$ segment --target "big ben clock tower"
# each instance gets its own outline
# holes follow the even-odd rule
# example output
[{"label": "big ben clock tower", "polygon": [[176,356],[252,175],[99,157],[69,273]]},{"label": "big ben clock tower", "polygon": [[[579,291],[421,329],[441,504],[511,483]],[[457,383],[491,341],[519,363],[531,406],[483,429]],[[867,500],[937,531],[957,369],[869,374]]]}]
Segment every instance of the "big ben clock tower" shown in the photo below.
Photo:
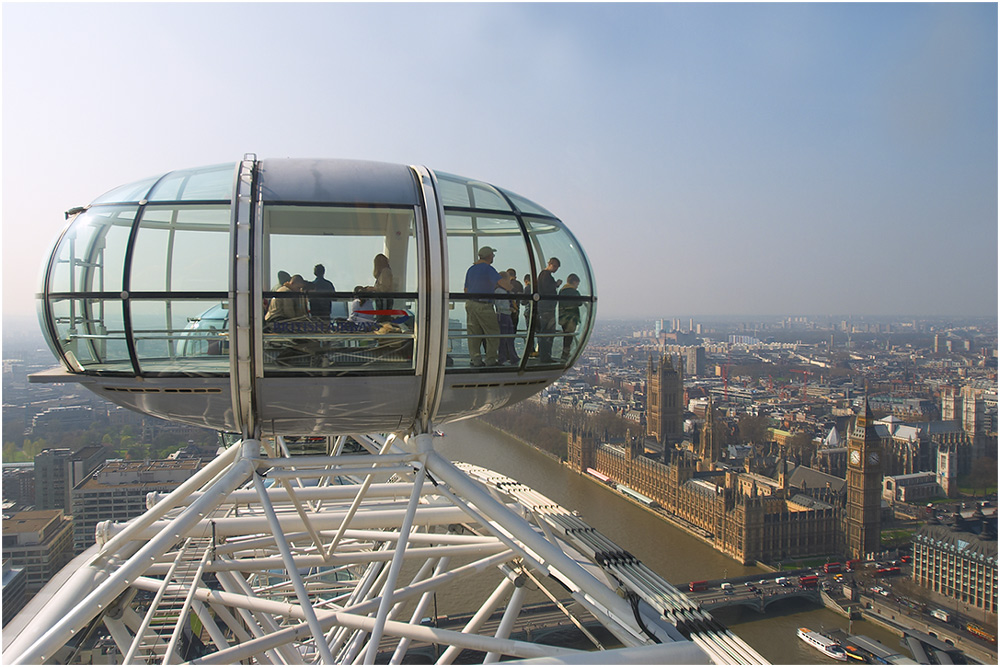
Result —
[{"label": "big ben clock tower", "polygon": [[862,413],[858,415],[854,428],[848,438],[847,492],[846,519],[846,546],[851,559],[864,558],[867,553],[881,551],[880,527],[882,473],[882,460],[881,441],[874,427],[874,419],[866,398]]}]

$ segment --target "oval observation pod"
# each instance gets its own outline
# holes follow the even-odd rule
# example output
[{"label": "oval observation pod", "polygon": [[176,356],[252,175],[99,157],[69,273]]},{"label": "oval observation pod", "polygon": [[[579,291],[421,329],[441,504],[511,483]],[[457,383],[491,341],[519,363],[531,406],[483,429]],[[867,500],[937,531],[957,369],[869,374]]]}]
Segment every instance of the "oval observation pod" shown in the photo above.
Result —
[{"label": "oval observation pod", "polygon": [[[491,184],[420,167],[347,160],[265,159],[248,156],[240,162],[171,172],[112,190],[71,215],[48,260],[39,297],[41,328],[64,369],[34,376],[34,381],[78,381],[117,404],[154,416],[236,433],[298,435],[413,430],[478,414],[527,398],[562,375],[584,347],[593,323],[596,298],[590,266],[579,244],[558,218],[531,201]],[[496,280],[510,267],[517,281]]]}]

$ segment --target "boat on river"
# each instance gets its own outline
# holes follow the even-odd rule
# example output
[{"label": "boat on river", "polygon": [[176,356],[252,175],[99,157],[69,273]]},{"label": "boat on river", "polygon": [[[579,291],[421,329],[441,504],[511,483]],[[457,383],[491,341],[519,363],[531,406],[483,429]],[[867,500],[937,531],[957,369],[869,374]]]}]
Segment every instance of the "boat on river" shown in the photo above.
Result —
[{"label": "boat on river", "polygon": [[803,627],[798,629],[797,634],[804,642],[828,656],[836,660],[843,661],[847,661],[847,656],[845,651],[841,645],[835,641],[817,632],[812,631],[808,628]]}]

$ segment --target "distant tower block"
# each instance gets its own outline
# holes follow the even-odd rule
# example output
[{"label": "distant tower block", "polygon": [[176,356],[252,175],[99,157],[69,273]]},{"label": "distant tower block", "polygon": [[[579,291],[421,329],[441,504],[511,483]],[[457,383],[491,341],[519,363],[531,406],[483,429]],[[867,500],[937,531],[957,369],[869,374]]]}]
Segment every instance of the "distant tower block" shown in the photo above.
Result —
[{"label": "distant tower block", "polygon": [[[503,188],[422,167],[346,160],[264,159],[248,156],[242,162],[176,171],[112,190],[88,206],[68,212],[71,219],[52,251],[44,277],[39,311],[43,330],[63,369],[35,376],[32,381],[79,382],[103,397],[136,411],[193,425],[246,434],[318,435],[429,429],[429,425],[473,416],[528,398],[562,375],[586,344],[593,323],[595,294],[590,264],[571,232],[547,209]],[[482,295],[465,292],[466,273],[487,246],[495,251],[496,265],[536,277],[551,256],[560,259],[559,277],[580,276],[579,297],[527,293],[520,300],[521,326],[512,335],[514,364],[497,365],[497,333],[486,330],[482,314],[497,302],[495,281]],[[576,301],[582,319],[574,335],[557,334],[552,312]],[[525,354],[544,338],[571,345],[572,354],[551,361]],[[324,282],[311,282],[319,264],[325,265]]]},{"label": "distant tower block", "polygon": [[664,354],[658,359],[650,358],[647,370],[647,433],[667,449],[681,440],[683,433],[683,381],[682,370],[674,368],[671,354]]}]

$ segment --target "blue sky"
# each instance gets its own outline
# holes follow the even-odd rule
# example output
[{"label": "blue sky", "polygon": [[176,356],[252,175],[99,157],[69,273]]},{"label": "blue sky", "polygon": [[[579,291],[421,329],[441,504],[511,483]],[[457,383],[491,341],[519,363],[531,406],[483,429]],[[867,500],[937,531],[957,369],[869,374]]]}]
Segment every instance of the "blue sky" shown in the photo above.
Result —
[{"label": "blue sky", "polygon": [[601,317],[663,317],[729,314],[997,314],[997,6],[993,4],[248,4],[9,4],[3,4],[3,315],[32,312],[39,264],[63,224],[63,213],[118,185],[172,169],[238,160],[246,151],[265,157],[343,157],[413,164],[487,180],[534,199],[561,217],[576,234],[594,264]]}]

